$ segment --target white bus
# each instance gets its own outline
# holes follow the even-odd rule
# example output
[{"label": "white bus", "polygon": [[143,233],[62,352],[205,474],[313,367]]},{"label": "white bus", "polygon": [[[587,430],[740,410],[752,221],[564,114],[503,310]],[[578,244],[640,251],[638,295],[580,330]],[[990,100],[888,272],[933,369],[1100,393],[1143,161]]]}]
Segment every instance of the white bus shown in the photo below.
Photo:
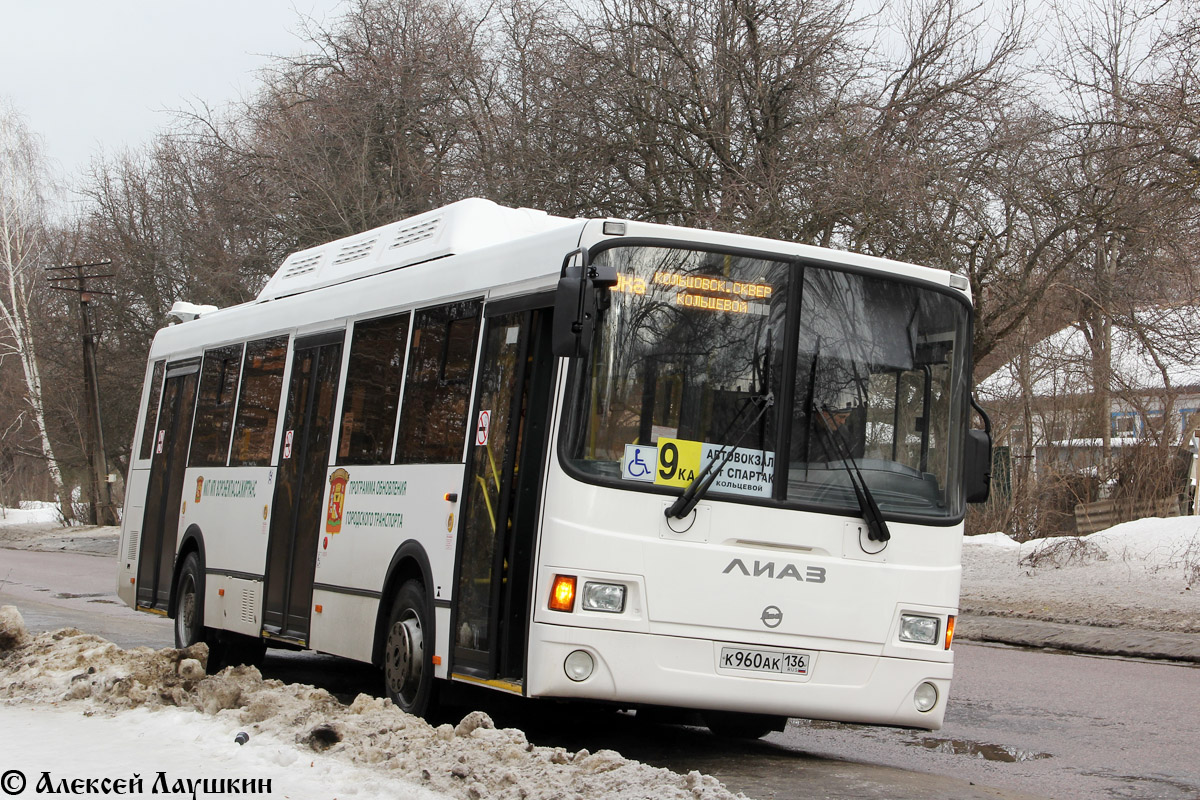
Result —
[{"label": "white bus", "polygon": [[464,681],[523,696],[699,710],[714,732],[757,736],[794,717],[937,729],[943,719],[951,676],[965,503],[986,498],[991,454],[989,433],[970,429],[971,303],[966,280],[947,272],[799,244],[630,221],[562,218],[473,199],[290,255],[254,301],[226,309],[195,307],[157,335],[150,352],[127,489],[118,578],[119,594],[130,606],[174,618],[178,646],[207,641],[213,663],[259,658],[265,646],[309,649],[380,665],[389,696],[407,712],[425,713],[443,681]]}]

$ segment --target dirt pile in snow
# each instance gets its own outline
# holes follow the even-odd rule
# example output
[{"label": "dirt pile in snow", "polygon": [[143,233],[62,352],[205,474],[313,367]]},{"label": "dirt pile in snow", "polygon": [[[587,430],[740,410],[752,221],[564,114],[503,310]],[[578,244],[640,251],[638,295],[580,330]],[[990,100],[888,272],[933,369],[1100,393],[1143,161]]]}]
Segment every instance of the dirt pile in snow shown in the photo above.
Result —
[{"label": "dirt pile in snow", "polygon": [[255,667],[228,668],[215,675],[205,675],[206,645],[183,649],[126,649],[73,628],[29,636],[15,607],[0,608],[0,703],[85,703],[93,713],[116,713],[124,709],[176,707],[236,720],[252,737],[263,732],[294,741],[298,746],[368,765],[450,797],[571,800],[575,798],[732,800],[743,796],[727,791],[716,779],[696,772],[683,775],[631,761],[610,750],[570,752],[531,744],[519,729],[497,729],[488,715],[475,710],[456,725],[433,726],[396,708],[389,700],[360,695],[347,707],[322,688],[264,679]]},{"label": "dirt pile in snow", "polygon": [[18,610],[13,606],[2,606],[0,610],[0,658],[5,652],[26,644],[29,638],[28,634]]}]

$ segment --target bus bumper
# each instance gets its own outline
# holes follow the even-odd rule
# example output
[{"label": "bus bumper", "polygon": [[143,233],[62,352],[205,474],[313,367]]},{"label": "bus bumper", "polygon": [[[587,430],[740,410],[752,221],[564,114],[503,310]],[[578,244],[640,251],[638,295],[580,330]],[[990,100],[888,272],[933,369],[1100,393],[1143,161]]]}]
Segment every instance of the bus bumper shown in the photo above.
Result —
[{"label": "bus bumper", "polygon": [[[532,623],[530,634],[527,692],[530,697],[571,698],[713,710],[734,711],[856,723],[902,726],[935,730],[942,726],[953,669],[952,663],[827,651],[808,651],[811,661],[807,676],[721,669],[721,650],[732,643],[711,640]],[[580,681],[571,678],[565,665],[569,656],[580,649],[592,657],[592,673]],[[918,711],[913,695],[922,683],[932,684],[937,690],[937,701],[929,711]]]}]

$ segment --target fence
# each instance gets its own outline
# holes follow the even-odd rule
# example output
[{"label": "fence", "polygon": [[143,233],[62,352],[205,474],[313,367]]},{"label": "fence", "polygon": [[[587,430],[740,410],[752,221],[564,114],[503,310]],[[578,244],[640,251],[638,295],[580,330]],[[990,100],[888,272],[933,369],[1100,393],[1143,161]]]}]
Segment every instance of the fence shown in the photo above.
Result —
[{"label": "fence", "polygon": [[1076,535],[1087,535],[1112,526],[1122,522],[1147,517],[1175,517],[1181,515],[1182,495],[1173,495],[1165,498],[1135,501],[1107,499],[1075,506],[1075,517]]}]

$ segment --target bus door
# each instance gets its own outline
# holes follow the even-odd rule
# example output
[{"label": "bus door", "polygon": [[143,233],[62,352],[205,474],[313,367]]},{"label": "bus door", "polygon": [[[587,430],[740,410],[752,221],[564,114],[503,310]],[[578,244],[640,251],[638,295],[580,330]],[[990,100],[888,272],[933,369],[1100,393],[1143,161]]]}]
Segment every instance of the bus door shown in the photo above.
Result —
[{"label": "bus door", "polygon": [[488,309],[480,363],[476,404],[471,421],[472,436],[465,479],[452,624],[454,635],[453,672],[465,676],[503,680],[518,688],[523,678],[539,500],[547,446],[548,421],[555,362],[550,350],[550,310],[543,299],[492,304]]},{"label": "bus door", "polygon": [[323,516],[323,494],[330,451],[344,331],[297,339],[295,345],[278,464],[277,477],[269,531],[263,617],[263,635],[307,645],[319,526]]},{"label": "bus door", "polygon": [[189,446],[199,370],[199,360],[168,366],[154,438],[152,458],[139,550],[137,581],[137,607],[166,611],[170,595],[187,457]]}]

